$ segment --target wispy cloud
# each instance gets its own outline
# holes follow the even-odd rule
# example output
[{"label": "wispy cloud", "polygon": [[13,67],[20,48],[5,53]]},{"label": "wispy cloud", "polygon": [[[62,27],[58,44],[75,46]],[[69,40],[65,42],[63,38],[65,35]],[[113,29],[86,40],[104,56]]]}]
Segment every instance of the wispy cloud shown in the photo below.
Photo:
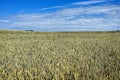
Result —
[{"label": "wispy cloud", "polygon": [[[100,5],[82,6],[74,6],[79,4],[86,5],[87,5],[99,3],[105,2],[107,1],[100,0],[98,1],[93,1],[79,2],[73,3],[68,5],[68,4],[63,6],[56,6],[48,8],[44,8],[43,10],[51,9],[56,8],[57,8],[57,11],[43,13],[39,13],[23,14],[16,15],[8,17],[3,20],[3,19],[0,20],[0,26],[2,26],[2,28],[7,28],[7,27],[11,29],[32,29],[44,31],[51,31],[49,30],[56,31],[78,31],[82,30],[86,31],[91,30],[89,31],[96,30],[111,30],[120,29],[120,9],[120,5],[112,4]],[[7,24],[1,22],[8,22]],[[62,10],[61,8],[62,7]]]},{"label": "wispy cloud", "polygon": [[11,21],[8,20],[0,20],[0,23],[7,23]]},{"label": "wispy cloud", "polygon": [[72,4],[79,5],[88,5],[100,3],[106,2],[108,1],[102,0],[93,0],[89,1],[77,2],[76,2]]},{"label": "wispy cloud", "polygon": [[[40,10],[42,11],[50,9],[55,9],[65,7],[63,6],[52,6],[54,7],[49,7],[41,9]],[[39,10],[38,9],[38,11],[39,11]]]}]

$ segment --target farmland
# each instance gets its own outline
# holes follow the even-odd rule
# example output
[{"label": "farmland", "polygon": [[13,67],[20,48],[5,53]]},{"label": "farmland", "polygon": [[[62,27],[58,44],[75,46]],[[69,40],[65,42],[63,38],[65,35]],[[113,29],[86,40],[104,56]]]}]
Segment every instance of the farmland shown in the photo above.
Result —
[{"label": "farmland", "polygon": [[16,31],[0,31],[0,80],[120,80],[120,32],[36,32]]}]

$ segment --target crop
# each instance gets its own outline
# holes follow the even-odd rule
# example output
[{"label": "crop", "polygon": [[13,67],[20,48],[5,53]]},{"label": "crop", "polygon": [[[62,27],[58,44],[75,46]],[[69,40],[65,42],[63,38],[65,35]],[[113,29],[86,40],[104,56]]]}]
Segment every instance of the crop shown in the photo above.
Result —
[{"label": "crop", "polygon": [[0,80],[120,80],[120,33],[118,32],[35,32],[15,31],[0,31]]}]

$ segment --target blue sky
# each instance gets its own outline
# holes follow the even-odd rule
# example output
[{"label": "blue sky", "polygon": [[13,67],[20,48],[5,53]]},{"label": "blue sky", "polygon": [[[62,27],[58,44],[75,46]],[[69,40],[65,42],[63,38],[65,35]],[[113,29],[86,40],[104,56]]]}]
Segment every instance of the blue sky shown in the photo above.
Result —
[{"label": "blue sky", "polygon": [[103,31],[116,30],[120,29],[120,1],[118,0],[0,0],[0,29],[14,30],[25,30],[32,29],[36,31]]}]

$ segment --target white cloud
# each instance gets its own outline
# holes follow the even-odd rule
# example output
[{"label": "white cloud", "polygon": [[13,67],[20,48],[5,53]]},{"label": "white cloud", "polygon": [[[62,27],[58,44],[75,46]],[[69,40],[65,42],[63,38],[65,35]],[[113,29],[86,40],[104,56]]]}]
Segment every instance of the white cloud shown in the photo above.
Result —
[{"label": "white cloud", "polygon": [[[50,7],[53,8],[58,8],[58,10],[56,11],[45,13],[44,14],[40,13],[23,14],[12,16],[5,19],[7,20],[0,20],[0,22],[4,22],[11,21],[11,23],[7,24],[0,23],[3,27],[8,27],[8,24],[10,28],[30,29],[34,29],[39,30],[43,29],[47,31],[52,30],[59,30],[57,31],[64,30],[62,31],[67,30],[69,31],[72,30],[78,31],[76,30],[107,30],[120,29],[120,10],[120,5],[110,4],[112,5],[98,5],[86,7],[79,6],[64,8],[64,6],[54,7]],[[89,4],[105,2],[106,1],[88,1],[85,3],[84,1],[84,4],[88,5]],[[73,3],[69,5],[75,5],[75,3]],[[78,2],[79,4],[81,3],[83,4],[82,2]],[[59,9],[61,7],[64,9]],[[42,10],[48,10],[46,9],[48,8],[44,9]]]},{"label": "white cloud", "polygon": [[8,20],[0,20],[0,23],[7,23],[11,21]]},{"label": "white cloud", "polygon": [[107,2],[104,0],[93,0],[89,1],[77,2],[76,2],[72,4],[79,5],[88,5],[100,3]]},{"label": "white cloud", "polygon": [[[63,6],[52,6],[54,7],[49,7],[41,9],[40,10],[42,11],[50,9],[55,9],[65,7]],[[39,11],[39,10],[38,9],[38,11]]]}]

